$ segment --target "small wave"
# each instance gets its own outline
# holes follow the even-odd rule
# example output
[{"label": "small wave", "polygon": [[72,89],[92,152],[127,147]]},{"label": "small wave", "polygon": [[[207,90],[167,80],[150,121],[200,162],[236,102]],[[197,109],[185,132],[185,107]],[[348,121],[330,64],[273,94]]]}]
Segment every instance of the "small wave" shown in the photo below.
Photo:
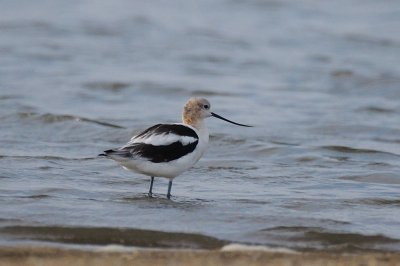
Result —
[{"label": "small wave", "polygon": [[4,100],[15,99],[23,98],[21,96],[15,95],[0,95],[0,100]]},{"label": "small wave", "polygon": [[356,153],[363,154],[361,153],[368,154],[385,154],[397,156],[400,156],[400,155],[384,151],[382,151],[371,149],[355,148],[346,146],[330,145],[328,146],[321,146],[320,148],[333,151],[344,153]]},{"label": "small wave", "polygon": [[315,242],[315,241],[319,242],[324,246],[331,246],[331,250],[344,251],[369,250],[374,250],[379,249],[379,245],[398,244],[400,243],[400,241],[398,240],[381,235],[365,235],[353,233],[341,233],[318,231],[314,231],[312,230],[305,233],[304,236],[298,236],[292,239],[298,241],[298,240],[302,241]]},{"label": "small wave", "polygon": [[192,95],[197,96],[232,96],[236,94],[229,92],[216,91],[206,90],[205,90],[194,90],[193,92],[192,90]]},{"label": "small wave", "polygon": [[343,78],[352,77],[354,75],[353,71],[345,69],[336,69],[331,72],[331,75],[336,78]]},{"label": "small wave", "polygon": [[251,47],[251,44],[243,38],[239,38],[227,35],[222,32],[215,29],[204,28],[198,27],[190,27],[186,32],[187,35],[191,37],[193,36],[197,38],[201,37],[204,38],[222,43],[229,45],[233,47],[239,47],[243,49],[247,49]]},{"label": "small wave", "polygon": [[371,205],[378,206],[396,206],[394,207],[400,206],[400,198],[398,199],[394,199],[376,198],[363,198],[359,199],[355,199],[345,200],[346,203],[357,204]]},{"label": "small wave", "polygon": [[37,195],[22,196],[19,198],[24,198],[37,199],[41,199],[50,197],[49,195],[43,194],[35,194]]},{"label": "small wave", "polygon": [[339,178],[341,179],[362,182],[370,183],[389,184],[400,184],[400,176],[399,174],[389,173],[373,173],[375,174],[360,175],[343,176]]},{"label": "small wave", "polygon": [[122,82],[114,81],[116,82],[101,81],[97,81],[95,82],[88,82],[84,84],[84,88],[85,87],[89,89],[93,89],[98,90],[96,89],[115,91],[119,91],[127,88],[131,86],[131,84],[130,83]]},{"label": "small wave", "polygon": [[363,34],[353,33],[349,33],[344,36],[344,40],[345,39],[352,42],[369,44],[371,45],[375,45],[385,47],[396,47],[400,46],[400,44],[394,40],[392,39],[382,38],[378,38],[376,37]]},{"label": "small wave", "polygon": [[45,32],[54,33],[67,33],[67,32],[65,28],[58,27],[53,23],[51,24],[46,21],[42,20],[25,20],[21,21],[4,21],[0,22],[0,29],[5,30],[26,30],[28,31],[37,30]]},{"label": "small wave", "polygon": [[256,146],[258,147],[251,147],[251,151],[250,149],[247,153],[257,156],[258,155],[264,155],[264,156],[277,154],[278,153],[286,149],[282,147],[262,147]]},{"label": "small wave", "polygon": [[153,197],[148,197],[147,193],[140,196],[130,197],[124,197],[120,199],[124,202],[140,204],[144,204],[146,208],[163,209],[167,208],[182,209],[188,209],[192,210],[196,207],[200,207],[210,202],[210,200],[206,199],[187,198],[183,197],[176,198],[172,197],[172,201],[165,198],[165,194],[159,194],[153,193]]},{"label": "small wave", "polygon": [[47,114],[39,114],[32,112],[21,112],[17,115],[22,118],[33,118],[41,121],[47,123],[54,123],[66,121],[71,121],[84,122],[91,123],[108,127],[117,128],[125,128],[122,126],[106,122],[96,120],[77,116],[71,115],[60,115],[45,113]]},{"label": "small wave", "polygon": [[374,138],[373,140],[381,142],[390,143],[394,143],[399,144],[400,142],[400,138],[396,138],[390,139],[389,138],[377,137],[378,138]]},{"label": "small wave", "polygon": [[184,61],[185,60],[191,61],[196,63],[203,62],[215,64],[222,64],[229,63],[233,60],[230,57],[221,55],[217,55],[205,54],[203,55],[188,55],[183,57]]},{"label": "small wave", "polygon": [[90,23],[88,22],[84,23],[83,27],[82,27],[85,34],[95,36],[108,36],[106,37],[113,36],[117,36],[121,35],[121,31],[118,28],[110,26],[109,24],[102,24],[97,21],[96,23]]},{"label": "small wave", "polygon": [[362,111],[374,113],[382,113],[384,114],[389,113],[393,113],[397,110],[382,107],[376,106],[369,106],[362,108],[358,109],[358,111]]},{"label": "small wave", "polygon": [[379,151],[367,149],[363,149],[355,148],[344,146],[337,146],[334,145],[330,146],[322,146],[321,148],[334,151],[345,153],[379,153]]},{"label": "small wave", "polygon": [[213,141],[219,141],[230,144],[242,144],[246,142],[246,139],[242,138],[235,138],[227,134],[219,133],[215,133],[210,136],[210,139]]},{"label": "small wave", "polygon": [[92,81],[83,83],[84,87],[91,90],[99,90],[108,91],[113,93],[117,93],[124,90],[129,89],[136,91],[146,92],[147,93],[160,95],[161,94],[165,94],[170,96],[172,94],[179,94],[188,92],[187,89],[179,86],[168,84],[160,83],[152,81],[143,80],[141,81],[130,82],[116,81]]},{"label": "small wave", "polygon": [[299,146],[302,144],[297,143],[284,141],[278,140],[271,140],[270,143],[279,145],[290,146]]},{"label": "small wave", "polygon": [[63,243],[76,244],[83,244],[102,245],[117,244],[129,246],[169,248],[213,249],[220,248],[227,244],[227,242],[216,238],[199,234],[169,232],[124,228],[79,227],[40,226],[8,226],[0,228],[0,234],[14,237],[18,239],[34,240]]},{"label": "small wave", "polygon": [[11,156],[5,155],[0,155],[0,159],[6,158],[23,159],[30,159],[49,160],[56,161],[60,160],[67,161],[86,161],[93,160],[97,159],[97,157],[93,157],[75,158],[70,158],[58,156],[49,156],[51,155],[37,156],[19,155],[9,155]]},{"label": "small wave", "polygon": [[295,160],[300,163],[307,163],[316,161],[320,159],[320,157],[314,156],[300,156],[295,159]]},{"label": "small wave", "polygon": [[236,199],[235,202],[239,204],[243,204],[258,205],[264,205],[269,203],[269,201],[263,200],[258,200],[242,198],[243,199]]},{"label": "small wave", "polygon": [[265,229],[261,231],[266,233],[271,237],[284,238],[295,243],[299,243],[302,246],[298,246],[299,250],[328,249],[328,250],[343,251],[370,250],[379,250],[381,246],[394,245],[400,245],[400,240],[378,234],[374,235],[370,235],[348,232],[340,232],[329,231],[326,229],[319,227],[295,226],[279,226],[274,228]]}]

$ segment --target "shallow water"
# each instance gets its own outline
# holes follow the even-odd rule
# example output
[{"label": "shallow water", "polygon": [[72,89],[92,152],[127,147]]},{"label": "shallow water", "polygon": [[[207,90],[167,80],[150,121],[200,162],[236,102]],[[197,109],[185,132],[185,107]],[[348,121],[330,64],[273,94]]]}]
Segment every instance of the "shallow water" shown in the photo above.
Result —
[{"label": "shallow water", "polygon": [[[43,241],[85,244],[117,243],[142,246],[214,248],[229,242],[237,242],[309,250],[400,250],[400,29],[400,4],[396,1],[335,1],[331,2],[299,1],[149,1],[145,3],[128,1],[42,1],[4,1],[0,12],[0,243],[7,244],[23,241]],[[215,112],[235,121],[255,125],[252,129],[237,127],[212,118],[207,121],[211,132],[211,144],[206,155],[194,168],[174,180],[172,202],[165,199],[167,180],[155,179],[155,199],[146,197],[149,178],[122,170],[112,161],[95,157],[101,151],[122,145],[134,134],[155,123],[179,121],[182,105],[193,94],[210,99]]]}]

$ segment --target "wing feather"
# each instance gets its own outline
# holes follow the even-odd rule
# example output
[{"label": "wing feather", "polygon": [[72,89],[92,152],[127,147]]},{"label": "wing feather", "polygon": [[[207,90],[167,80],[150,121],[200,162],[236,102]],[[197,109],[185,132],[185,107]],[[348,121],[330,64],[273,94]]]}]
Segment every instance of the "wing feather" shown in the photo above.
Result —
[{"label": "wing feather", "polygon": [[150,144],[155,146],[166,145],[173,143],[178,141],[185,145],[192,143],[198,140],[198,135],[193,129],[181,124],[158,124],[149,128],[137,135],[132,138],[122,149],[133,144],[138,143]]},{"label": "wing feather", "polygon": [[178,159],[192,152],[196,147],[198,143],[198,135],[193,129],[182,124],[159,124],[149,128],[135,136],[124,146],[118,149],[104,151],[106,156],[123,159],[138,158],[145,159],[155,163],[168,162]]}]

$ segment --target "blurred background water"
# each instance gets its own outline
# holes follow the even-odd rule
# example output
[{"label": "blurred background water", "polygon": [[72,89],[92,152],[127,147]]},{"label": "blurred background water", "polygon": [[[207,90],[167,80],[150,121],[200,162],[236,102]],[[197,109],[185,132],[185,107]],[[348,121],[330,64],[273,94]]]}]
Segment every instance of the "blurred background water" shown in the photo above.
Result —
[{"label": "blurred background water", "polygon": [[[346,250],[400,250],[400,2],[390,0],[287,1],[283,0],[130,1],[126,0],[105,1],[1,0],[0,19],[0,243],[7,244],[36,240],[89,244],[120,243],[130,245],[172,247],[214,247],[229,242],[236,242],[301,249]],[[155,123],[179,121],[182,106],[192,94],[210,99],[215,112],[235,121],[257,126],[251,129],[237,127],[212,118],[207,121],[211,132],[211,144],[205,156],[194,168],[174,180],[172,201],[165,200],[167,180],[155,179],[155,199],[146,198],[149,178],[124,171],[113,162],[95,156],[105,149],[119,147],[141,130]]]}]

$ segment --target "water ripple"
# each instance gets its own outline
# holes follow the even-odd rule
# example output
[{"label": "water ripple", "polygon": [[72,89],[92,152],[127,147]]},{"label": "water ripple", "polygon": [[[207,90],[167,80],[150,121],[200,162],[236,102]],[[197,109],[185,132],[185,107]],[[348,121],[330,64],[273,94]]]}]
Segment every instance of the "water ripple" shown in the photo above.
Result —
[{"label": "water ripple", "polygon": [[101,245],[118,244],[129,246],[148,247],[175,248],[215,249],[223,246],[228,242],[211,237],[199,234],[177,233],[164,232],[151,230],[143,230],[131,228],[107,228],[85,227],[69,227],[47,226],[7,226],[0,229],[0,234],[5,235],[11,235],[17,238],[64,243]]},{"label": "water ripple", "polygon": [[323,146],[319,148],[344,153],[349,153],[368,154],[384,154],[396,156],[400,156],[399,154],[392,153],[384,151],[382,151],[371,149],[356,148],[347,146],[339,146],[332,145],[328,146]]},{"label": "water ripple", "polygon": [[400,176],[399,174],[391,173],[373,173],[375,174],[357,175],[349,175],[340,177],[340,179],[349,180],[353,181],[370,183],[389,184],[396,184],[396,185],[400,184]]},{"label": "water ripple", "polygon": [[329,250],[338,251],[376,250],[387,248],[387,244],[393,247],[400,245],[400,240],[381,235],[367,235],[355,233],[328,231],[327,229],[319,227],[295,226],[279,226],[262,230],[266,235],[273,238],[279,236],[279,235],[286,238],[294,243],[294,245],[299,244],[298,248],[304,250],[320,249],[320,247],[328,247]]},{"label": "water ripple", "polygon": [[43,114],[39,114],[32,112],[19,112],[18,115],[21,118],[28,118],[37,120],[41,121],[45,123],[56,123],[60,122],[69,121],[86,122],[104,126],[114,128],[125,128],[122,126],[106,122],[96,120],[72,115],[67,115],[49,114],[51,113]]}]

